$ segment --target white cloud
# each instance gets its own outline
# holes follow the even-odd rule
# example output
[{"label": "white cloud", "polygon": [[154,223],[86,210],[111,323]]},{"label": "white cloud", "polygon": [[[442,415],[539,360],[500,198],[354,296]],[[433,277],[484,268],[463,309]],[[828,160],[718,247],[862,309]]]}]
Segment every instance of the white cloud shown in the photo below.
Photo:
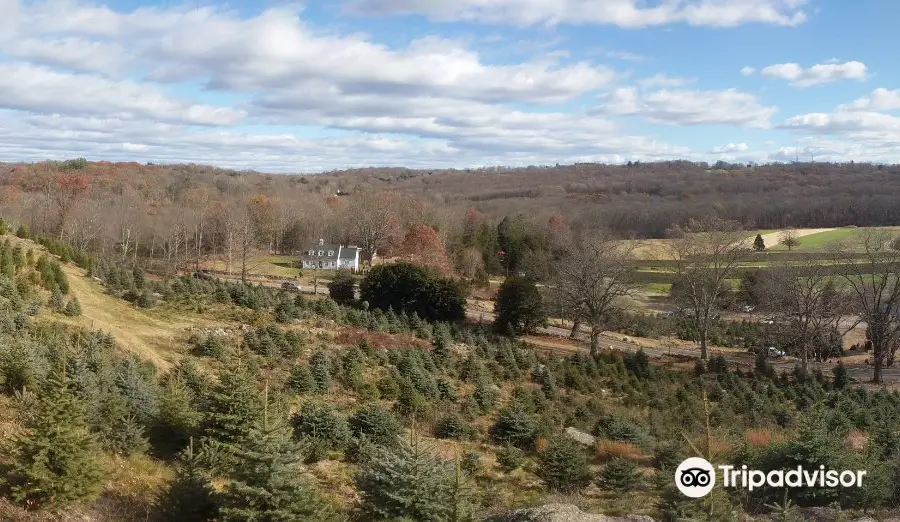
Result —
[{"label": "white cloud", "polygon": [[561,145],[552,156],[542,147],[537,133],[522,138],[535,142],[535,148],[498,147],[482,144],[481,148],[456,147],[440,139],[409,139],[377,133],[330,138],[302,139],[289,134],[251,134],[236,132],[190,132],[183,127],[165,124],[150,124],[112,118],[90,118],[55,116],[25,116],[12,112],[0,112],[0,145],[0,161],[59,159],[81,155],[88,151],[89,158],[101,160],[169,162],[198,162],[233,168],[253,168],[276,172],[312,172],[339,168],[381,165],[402,165],[414,168],[477,166],[488,164],[519,165],[552,163],[558,161],[591,161],[618,162],[630,159],[647,160],[689,156],[691,151],[684,147],[676,147],[645,138],[622,136],[596,147],[575,150],[578,144],[568,148],[561,138],[556,141]]},{"label": "white cloud", "polygon": [[608,84],[616,77],[610,68],[583,62],[562,66],[547,58],[518,64],[503,66],[486,66],[477,54],[456,41],[435,37],[426,37],[413,41],[407,48],[393,49],[371,42],[361,35],[340,35],[317,32],[306,25],[295,10],[284,8],[270,9],[251,19],[242,19],[235,13],[203,8],[142,9],[131,14],[122,14],[103,8],[70,9],[57,13],[58,20],[45,20],[46,4],[41,4],[30,14],[30,20],[46,22],[48,30],[65,33],[86,31],[104,37],[130,41],[144,57],[157,63],[151,78],[161,81],[203,80],[215,88],[249,92],[264,89],[291,89],[304,82],[320,80],[338,84],[346,91],[379,90],[404,94],[417,93],[486,101],[550,103],[564,101]]},{"label": "white cloud", "polygon": [[741,152],[745,152],[749,150],[748,144],[744,143],[730,143],[723,146],[715,147],[709,151],[714,154],[731,154]]},{"label": "white cloud", "polygon": [[618,115],[641,115],[653,122],[680,125],[725,124],[749,127],[766,128],[770,127],[770,118],[778,111],[777,107],[763,106],[755,95],[731,89],[719,91],[681,90],[662,90],[643,95],[633,88],[619,88],[604,98],[603,112]]},{"label": "white cloud", "polygon": [[[111,159],[206,161],[221,165],[281,169],[308,170],[370,164],[475,165],[487,162],[536,163],[563,161],[569,158],[666,158],[689,155],[690,149],[632,133],[617,121],[589,111],[558,110],[552,106],[610,86],[618,76],[611,68],[586,62],[560,64],[560,55],[539,57],[525,62],[491,66],[462,42],[433,36],[420,38],[396,49],[374,42],[364,35],[326,32],[307,26],[294,11],[280,7],[250,18],[208,7],[142,8],[129,13],[68,0],[19,5],[11,38],[0,38],[0,52],[21,61],[0,60],[0,158],[13,160],[74,155]],[[300,139],[287,132],[271,135],[265,125],[349,130],[346,139]],[[232,127],[245,124],[256,130],[247,134]],[[194,126],[222,126],[214,133]],[[220,106],[189,99],[208,97]]]},{"label": "white cloud", "polygon": [[761,73],[767,77],[788,80],[795,87],[809,87],[844,80],[855,80],[862,81],[867,79],[868,75],[867,65],[858,61],[849,61],[842,63],[835,63],[817,64],[807,68],[795,63],[786,63],[770,65],[762,69]]},{"label": "white cloud", "polygon": [[877,88],[870,95],[860,98],[849,104],[839,106],[839,110],[885,111],[891,111],[900,109],[900,89],[890,90],[883,88]]},{"label": "white cloud", "polygon": [[603,55],[609,58],[615,59],[623,61],[634,62],[640,62],[645,61],[646,57],[640,54],[622,50],[608,50],[603,52]]},{"label": "white cloud", "polygon": [[686,78],[668,76],[664,74],[657,74],[643,79],[638,82],[642,87],[649,88],[658,87],[656,88],[673,87],[682,87],[695,82],[695,80]]},{"label": "white cloud", "polygon": [[753,67],[746,66],[741,69],[740,73],[744,76],[749,76],[753,75],[756,71]]},{"label": "white cloud", "polygon": [[382,0],[350,0],[346,4],[349,12],[370,15],[409,14],[423,14],[436,21],[468,21],[525,26],[562,23],[615,25],[626,29],[680,23],[698,26],[731,27],[752,23],[793,26],[806,22],[807,14],[802,8],[807,0],[690,0],[647,6],[639,0]]},{"label": "white cloud", "polygon": [[827,134],[837,134],[867,132],[900,133],[900,118],[886,114],[875,112],[851,111],[840,111],[832,113],[810,113],[789,118],[781,126],[782,128],[810,133]]},{"label": "white cloud", "polygon": [[198,125],[233,125],[242,120],[246,114],[238,109],[185,102],[166,95],[162,90],[130,81],[113,81],[90,75],[61,73],[46,68],[23,63],[0,63],[0,108],[13,109],[38,113],[56,113],[72,115],[114,115],[126,119],[151,119],[165,122]]},{"label": "white cloud", "polygon": [[2,47],[6,55],[31,62],[81,72],[120,73],[128,67],[132,58],[122,44],[89,40],[77,37],[43,39],[27,38],[11,41]]}]

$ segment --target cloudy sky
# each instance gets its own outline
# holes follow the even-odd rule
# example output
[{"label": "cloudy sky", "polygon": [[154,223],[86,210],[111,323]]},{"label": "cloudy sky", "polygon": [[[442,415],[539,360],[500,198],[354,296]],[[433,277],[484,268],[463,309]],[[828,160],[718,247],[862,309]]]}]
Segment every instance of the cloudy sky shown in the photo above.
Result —
[{"label": "cloudy sky", "polygon": [[84,158],[149,162],[193,162],[277,172],[310,172],[356,166],[456,167],[668,159],[756,161],[822,160],[900,162],[900,71],[891,48],[900,2],[881,0],[407,0],[339,0],[286,3],[273,0],[242,0],[226,4],[180,3],[176,0],[108,0],[106,4],[76,0],[0,0],[0,161]]}]

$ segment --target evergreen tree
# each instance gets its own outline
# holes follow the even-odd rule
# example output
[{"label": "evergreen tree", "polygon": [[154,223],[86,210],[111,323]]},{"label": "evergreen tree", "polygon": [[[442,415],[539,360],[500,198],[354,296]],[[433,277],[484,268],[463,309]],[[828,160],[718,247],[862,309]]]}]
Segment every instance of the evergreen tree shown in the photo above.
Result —
[{"label": "evergreen tree", "polygon": [[617,457],[613,459],[604,466],[597,479],[597,485],[606,490],[621,493],[631,492],[639,489],[643,484],[643,478],[635,462],[627,459]]},{"label": "evergreen tree", "polygon": [[220,495],[220,521],[225,522],[326,521],[339,519],[330,504],[322,499],[306,477],[300,473],[301,453],[291,438],[291,429],[270,410],[265,399],[262,418],[236,452],[237,461],[230,478],[231,482]]},{"label": "evergreen tree", "polygon": [[522,449],[528,449],[532,447],[539,432],[538,418],[524,410],[520,404],[516,403],[501,411],[496,422],[490,429],[490,433],[497,443],[508,443]]},{"label": "evergreen tree", "polygon": [[49,302],[49,306],[55,311],[63,311],[65,306],[64,298],[62,293],[59,288],[54,286],[51,292],[51,296]]},{"label": "evergreen tree", "polygon": [[755,251],[760,252],[765,251],[766,247],[764,240],[761,235],[762,234],[757,234],[753,244],[753,247]]},{"label": "evergreen tree", "polygon": [[156,369],[152,364],[143,361],[132,355],[120,361],[116,369],[116,387],[126,399],[130,414],[136,417],[137,421],[144,426],[151,426],[158,415],[158,384],[155,373]]},{"label": "evergreen tree", "polygon": [[36,399],[33,410],[24,412],[26,434],[16,437],[11,446],[11,454],[5,456],[0,470],[3,486],[14,501],[30,508],[60,508],[73,503],[91,499],[99,493],[106,475],[102,463],[102,455],[94,436],[89,432],[84,406],[71,388],[70,383],[65,375],[54,375],[49,378],[47,390]]},{"label": "evergreen tree", "polygon": [[326,443],[328,449],[343,449],[349,442],[351,435],[346,419],[330,407],[311,403],[307,403],[302,406],[301,410],[293,416],[292,421],[294,435],[297,439],[308,438],[320,440]]},{"label": "evergreen tree", "polygon": [[352,433],[356,438],[364,437],[373,444],[391,446],[397,442],[401,427],[393,413],[375,404],[370,404],[364,406],[350,417],[348,423]]},{"label": "evergreen tree", "polygon": [[307,363],[299,363],[291,369],[290,386],[293,391],[300,395],[304,395],[314,392],[316,389],[316,382]]},{"label": "evergreen tree", "polygon": [[81,316],[82,312],[81,306],[79,301],[77,298],[73,297],[67,304],[65,307],[64,312],[68,316],[72,317]]},{"label": "evergreen tree", "polygon": [[591,480],[587,457],[583,448],[577,443],[566,437],[560,437],[550,442],[547,448],[538,455],[538,469],[537,473],[550,490],[568,493],[576,493],[585,487]]},{"label": "evergreen tree", "polygon": [[332,300],[339,304],[346,305],[353,303],[355,300],[355,280],[352,274],[347,270],[338,270],[332,280],[328,285],[329,295]]},{"label": "evergreen tree", "polygon": [[835,389],[839,390],[845,388],[849,382],[850,378],[845,366],[844,366],[842,361],[839,361],[838,365],[831,369],[834,376],[833,384]]},{"label": "evergreen tree", "polygon": [[900,454],[900,433],[898,433],[887,409],[882,409],[879,413],[878,419],[870,430],[870,438],[869,443],[872,447],[875,458],[884,461],[894,459]]},{"label": "evergreen tree", "polygon": [[227,468],[233,464],[231,457],[239,446],[250,437],[254,426],[262,418],[263,410],[262,395],[257,386],[257,375],[240,365],[233,365],[225,369],[218,384],[205,400],[206,406],[201,423],[201,432],[206,440],[212,447],[206,458],[220,457],[222,462],[209,462],[213,468]]},{"label": "evergreen tree", "polygon": [[409,262],[402,261],[394,263],[377,265],[371,269],[360,284],[361,299],[369,303],[375,308],[413,314],[431,321],[459,321],[465,318],[466,291],[461,283],[449,277],[444,277],[437,272]]},{"label": "evergreen tree", "polygon": [[432,342],[432,355],[433,359],[438,366],[443,367],[450,361],[451,355],[449,348],[449,342],[446,335],[443,332],[436,329],[435,335]]},{"label": "evergreen tree", "polygon": [[318,350],[313,355],[309,363],[311,373],[316,387],[316,391],[323,393],[328,392],[331,387],[331,364],[327,354],[323,350]]},{"label": "evergreen tree", "polygon": [[151,432],[151,437],[155,450],[164,457],[173,456],[186,447],[193,436],[197,433],[201,419],[201,414],[195,410],[191,402],[192,392],[184,385],[180,379],[173,378],[163,390],[159,402],[159,414]]},{"label": "evergreen tree", "polygon": [[497,461],[499,465],[504,472],[509,473],[520,467],[523,463],[525,458],[524,452],[520,449],[510,444],[506,444],[497,454]]},{"label": "evergreen tree", "polygon": [[192,439],[183,453],[180,455],[174,478],[169,487],[159,498],[157,503],[162,520],[173,522],[205,522],[214,520],[218,512],[218,507],[215,501],[215,491],[203,466],[203,457],[201,453],[195,452]]},{"label": "evergreen tree", "polygon": [[377,448],[372,458],[363,464],[356,479],[356,486],[361,496],[361,509],[364,520],[395,520],[399,518],[420,521],[452,521],[456,512],[455,489],[456,477],[449,464],[436,456],[433,451],[419,440],[415,440],[411,443],[404,440],[393,448]]},{"label": "evergreen tree", "polygon": [[520,277],[508,277],[500,287],[495,303],[495,318],[494,325],[496,330],[501,333],[506,334],[507,325],[511,325],[514,333],[528,332],[546,323],[547,317],[542,298],[533,280]]}]

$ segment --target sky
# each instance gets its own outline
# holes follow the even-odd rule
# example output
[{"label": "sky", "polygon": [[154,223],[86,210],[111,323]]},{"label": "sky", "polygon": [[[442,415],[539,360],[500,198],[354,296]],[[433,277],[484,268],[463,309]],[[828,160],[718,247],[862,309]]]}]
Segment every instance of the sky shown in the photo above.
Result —
[{"label": "sky", "polygon": [[885,0],[314,0],[295,2],[240,0],[229,3],[185,3],[175,0],[0,0],[0,162],[75,158],[163,163],[190,162],[269,172],[312,172],[367,166],[426,168],[540,165],[682,159],[713,162],[842,161],[900,162],[900,70],[891,49],[900,2]]}]

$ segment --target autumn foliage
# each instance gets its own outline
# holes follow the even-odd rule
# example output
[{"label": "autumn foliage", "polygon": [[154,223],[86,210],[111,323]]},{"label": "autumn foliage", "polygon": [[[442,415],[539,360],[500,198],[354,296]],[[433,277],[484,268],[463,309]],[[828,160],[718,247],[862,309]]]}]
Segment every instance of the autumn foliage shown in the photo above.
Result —
[{"label": "autumn foliage", "polygon": [[436,269],[445,274],[449,274],[451,270],[451,265],[443,242],[434,228],[424,224],[418,224],[412,226],[405,236],[401,249],[401,257],[411,262]]}]

